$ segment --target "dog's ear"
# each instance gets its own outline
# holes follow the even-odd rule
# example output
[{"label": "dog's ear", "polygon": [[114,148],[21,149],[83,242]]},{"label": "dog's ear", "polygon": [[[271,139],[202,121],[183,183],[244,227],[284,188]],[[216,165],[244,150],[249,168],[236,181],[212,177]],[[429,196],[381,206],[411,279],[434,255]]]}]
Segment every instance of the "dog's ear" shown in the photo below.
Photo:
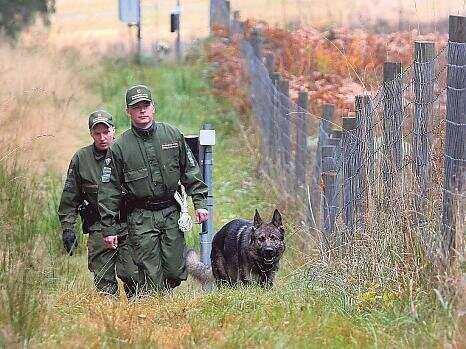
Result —
[{"label": "dog's ear", "polygon": [[282,220],[280,212],[276,209],[275,208],[272,219],[272,223],[275,227],[279,228],[282,227]]},{"label": "dog's ear", "polygon": [[249,237],[249,245],[252,245],[254,243],[255,239],[255,228],[253,228]]},{"label": "dog's ear", "polygon": [[253,224],[256,229],[260,227],[262,224],[263,223],[259,213],[256,208],[254,218],[254,224]]}]

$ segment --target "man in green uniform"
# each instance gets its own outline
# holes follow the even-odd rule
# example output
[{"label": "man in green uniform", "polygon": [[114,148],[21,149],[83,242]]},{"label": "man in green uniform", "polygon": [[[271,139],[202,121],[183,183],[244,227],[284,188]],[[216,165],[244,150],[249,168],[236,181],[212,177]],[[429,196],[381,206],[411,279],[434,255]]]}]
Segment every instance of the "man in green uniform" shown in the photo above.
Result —
[{"label": "man in green uniform", "polygon": [[132,259],[132,252],[131,247],[127,240],[127,230],[126,223],[115,223],[114,228],[116,233],[119,237],[120,244],[117,250],[111,249],[106,246],[103,240],[97,203],[98,186],[100,182],[106,153],[113,141],[115,131],[112,117],[107,111],[99,110],[90,114],[89,119],[90,134],[94,142],[76,152],[70,163],[58,211],[59,217],[63,231],[62,237],[65,249],[71,256],[77,243],[74,228],[78,212],[81,216],[83,225],[83,232],[89,234],[88,243],[88,268],[94,275],[94,282],[98,292],[103,294],[118,295],[118,285],[115,272],[123,282],[125,291],[128,299],[135,295],[137,284],[138,270]]},{"label": "man in green uniform", "polygon": [[104,239],[108,247],[115,248],[120,244],[114,224],[122,198],[122,191],[127,193],[125,201],[132,209],[128,218],[129,238],[134,250],[134,259],[139,269],[142,292],[152,291],[157,292],[175,287],[187,278],[184,253],[185,243],[184,235],[177,224],[180,214],[174,195],[180,182],[185,188],[186,193],[192,197],[196,214],[196,222],[201,223],[207,220],[206,199],[208,189],[201,176],[198,164],[179,130],[165,123],[154,122],[155,107],[152,101],[150,89],[143,85],[130,87],[126,94],[127,112],[132,120],[132,127],[121,135],[112,145],[107,154],[98,196]]}]

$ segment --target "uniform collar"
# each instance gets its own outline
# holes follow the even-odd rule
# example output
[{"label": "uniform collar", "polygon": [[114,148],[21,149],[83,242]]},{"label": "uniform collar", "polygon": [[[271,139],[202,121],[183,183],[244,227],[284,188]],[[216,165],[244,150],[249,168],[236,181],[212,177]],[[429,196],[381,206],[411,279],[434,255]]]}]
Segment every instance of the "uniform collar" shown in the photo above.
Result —
[{"label": "uniform collar", "polygon": [[104,158],[107,152],[106,150],[100,150],[96,148],[95,144],[93,144],[93,153],[96,160],[98,161]]},{"label": "uniform collar", "polygon": [[147,138],[151,136],[152,136],[153,133],[155,128],[155,123],[154,121],[150,127],[146,129],[142,129],[132,125],[132,129],[136,135],[137,135],[143,138]]}]

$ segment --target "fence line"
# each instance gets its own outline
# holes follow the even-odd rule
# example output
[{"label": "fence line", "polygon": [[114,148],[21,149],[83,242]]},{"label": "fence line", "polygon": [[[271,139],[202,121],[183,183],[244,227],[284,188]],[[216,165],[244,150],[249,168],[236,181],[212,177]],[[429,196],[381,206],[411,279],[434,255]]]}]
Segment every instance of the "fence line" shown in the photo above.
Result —
[{"label": "fence line", "polygon": [[[275,56],[270,52],[265,52],[260,29],[254,28],[248,38],[242,31],[245,25],[239,21],[239,14],[237,11],[228,26],[230,34],[241,39],[241,53],[245,68],[249,75],[249,93],[257,127],[263,133],[261,150],[264,160],[264,169],[275,176],[285,192],[302,202],[303,222],[310,226],[310,231],[321,230],[321,245],[324,252],[351,241],[357,233],[365,232],[382,214],[399,220],[401,212],[417,212],[409,219],[420,227],[421,234],[433,234],[425,228],[438,210],[437,203],[443,200],[443,244],[446,255],[455,245],[456,226],[461,223],[461,209],[465,199],[466,137],[466,60],[465,17],[450,16],[450,38],[447,46],[435,54],[434,42],[414,42],[413,64],[403,70],[400,62],[384,63],[383,82],[373,98],[368,94],[355,96],[355,114],[342,118],[342,125],[335,122],[335,106],[324,105],[321,117],[308,112],[308,94],[300,90],[297,104],[289,98],[290,82],[274,72]],[[442,184],[432,175],[442,170],[436,161],[444,150],[444,176]],[[442,133],[446,127],[445,148],[433,137]],[[309,191],[311,198],[302,195]],[[369,212],[375,213],[376,217],[370,217]]]}]

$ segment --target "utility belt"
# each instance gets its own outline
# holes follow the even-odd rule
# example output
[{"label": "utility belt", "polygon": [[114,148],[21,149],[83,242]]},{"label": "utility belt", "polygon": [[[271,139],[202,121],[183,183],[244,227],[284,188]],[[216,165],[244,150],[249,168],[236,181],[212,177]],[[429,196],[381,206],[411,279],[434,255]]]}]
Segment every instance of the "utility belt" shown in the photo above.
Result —
[{"label": "utility belt", "polygon": [[100,215],[97,207],[86,200],[84,200],[78,207],[78,211],[81,217],[82,222],[83,226],[83,231],[85,234],[89,233],[90,227],[100,220]]},{"label": "utility belt", "polygon": [[153,211],[157,211],[162,210],[171,206],[178,205],[177,201],[173,198],[172,199],[164,200],[141,199],[132,199],[134,200],[132,203],[132,207],[142,209]]},{"label": "utility belt", "polygon": [[[85,200],[78,206],[78,212],[81,217],[83,229],[83,233],[87,234],[90,230],[91,226],[100,221],[100,214],[97,206]],[[121,207],[119,213],[116,217],[116,222],[118,224],[127,222],[127,216],[128,212],[124,210],[128,207]]]}]

